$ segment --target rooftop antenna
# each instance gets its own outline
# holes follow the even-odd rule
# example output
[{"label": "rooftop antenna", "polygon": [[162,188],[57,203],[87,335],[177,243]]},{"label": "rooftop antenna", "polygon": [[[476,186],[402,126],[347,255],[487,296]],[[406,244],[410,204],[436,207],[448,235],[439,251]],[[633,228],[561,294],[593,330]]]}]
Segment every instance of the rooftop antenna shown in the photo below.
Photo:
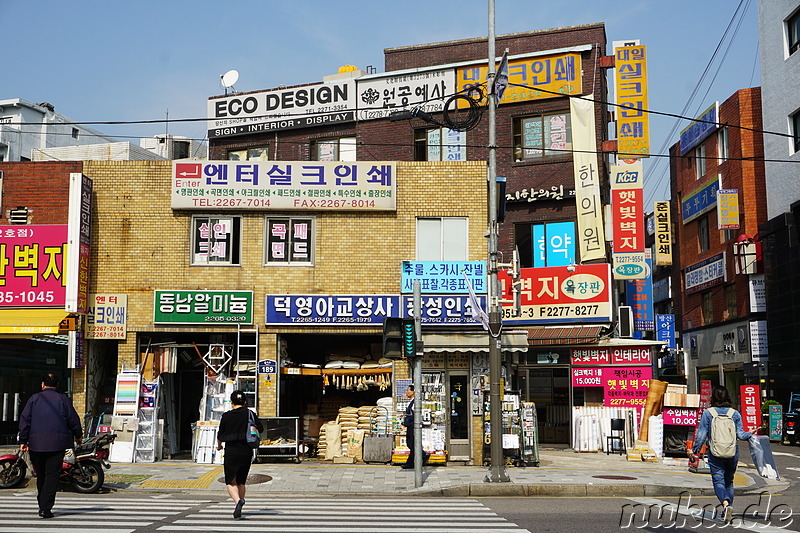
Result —
[{"label": "rooftop antenna", "polygon": [[225,95],[227,96],[229,87],[231,89],[234,95],[237,92],[233,86],[238,80],[239,74],[237,70],[232,69],[228,71],[224,74],[220,76],[221,84],[225,90]]}]

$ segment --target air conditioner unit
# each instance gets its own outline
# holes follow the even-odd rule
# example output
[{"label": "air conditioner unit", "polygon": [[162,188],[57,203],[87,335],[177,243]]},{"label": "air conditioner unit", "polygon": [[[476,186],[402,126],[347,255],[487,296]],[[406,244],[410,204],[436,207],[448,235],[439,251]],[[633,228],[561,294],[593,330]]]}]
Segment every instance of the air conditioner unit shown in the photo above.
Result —
[{"label": "air conditioner unit", "polygon": [[634,326],[632,308],[629,306],[619,306],[618,309],[619,336],[629,338],[633,336]]}]

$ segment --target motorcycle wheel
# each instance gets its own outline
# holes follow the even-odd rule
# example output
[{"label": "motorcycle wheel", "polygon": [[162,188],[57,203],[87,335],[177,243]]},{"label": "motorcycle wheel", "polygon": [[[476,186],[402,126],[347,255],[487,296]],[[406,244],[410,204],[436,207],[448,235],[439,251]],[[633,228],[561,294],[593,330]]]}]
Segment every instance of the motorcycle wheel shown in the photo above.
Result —
[{"label": "motorcycle wheel", "polygon": [[0,488],[13,488],[20,484],[24,480],[26,473],[26,468],[23,462],[17,459],[7,459],[0,461]]},{"label": "motorcycle wheel", "polygon": [[95,493],[101,488],[104,482],[104,472],[102,467],[99,463],[91,462],[84,462],[82,466],[76,465],[71,469],[71,480],[74,487],[77,492],[86,494]]}]

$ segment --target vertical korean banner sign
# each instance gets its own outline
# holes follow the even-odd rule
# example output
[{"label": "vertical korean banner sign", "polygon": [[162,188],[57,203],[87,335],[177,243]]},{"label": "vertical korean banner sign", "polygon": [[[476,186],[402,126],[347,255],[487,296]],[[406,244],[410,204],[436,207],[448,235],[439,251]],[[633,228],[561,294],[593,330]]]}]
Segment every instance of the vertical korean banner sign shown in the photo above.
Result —
[{"label": "vertical korean banner sign", "polygon": [[655,262],[657,266],[667,266],[672,264],[671,228],[670,201],[656,201],[654,205],[655,229]]},{"label": "vertical korean banner sign", "polygon": [[740,385],[740,391],[741,411],[743,427],[744,431],[751,432],[755,430],[761,426],[761,414],[760,387],[757,385]]},{"label": "vertical korean banner sign", "polygon": [[605,259],[605,239],[603,229],[602,207],[600,198],[599,173],[597,152],[593,95],[589,94],[584,98],[570,98],[570,115],[573,139],[573,156],[575,180],[575,190],[578,224],[578,237],[581,262],[597,259]]},{"label": "vertical korean banner sign", "polygon": [[648,91],[646,58],[647,60],[646,46],[626,46],[614,49],[615,61],[616,102],[619,106],[616,117],[618,152],[622,157],[648,157],[650,152],[649,137]]}]

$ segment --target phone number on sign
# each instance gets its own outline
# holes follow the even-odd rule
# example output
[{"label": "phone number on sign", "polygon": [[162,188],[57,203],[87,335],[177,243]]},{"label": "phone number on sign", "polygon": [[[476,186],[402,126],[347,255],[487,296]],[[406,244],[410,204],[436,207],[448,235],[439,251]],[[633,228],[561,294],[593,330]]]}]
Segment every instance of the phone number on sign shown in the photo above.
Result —
[{"label": "phone number on sign", "polygon": [[600,306],[596,304],[578,305],[571,305],[535,306],[521,308],[521,315],[515,315],[513,307],[503,307],[503,318],[509,319],[518,317],[529,318],[569,318],[592,317],[598,316]]},{"label": "phone number on sign", "polygon": [[54,291],[24,291],[17,293],[13,291],[0,291],[0,303],[10,304],[33,303],[55,303],[55,296]]}]

